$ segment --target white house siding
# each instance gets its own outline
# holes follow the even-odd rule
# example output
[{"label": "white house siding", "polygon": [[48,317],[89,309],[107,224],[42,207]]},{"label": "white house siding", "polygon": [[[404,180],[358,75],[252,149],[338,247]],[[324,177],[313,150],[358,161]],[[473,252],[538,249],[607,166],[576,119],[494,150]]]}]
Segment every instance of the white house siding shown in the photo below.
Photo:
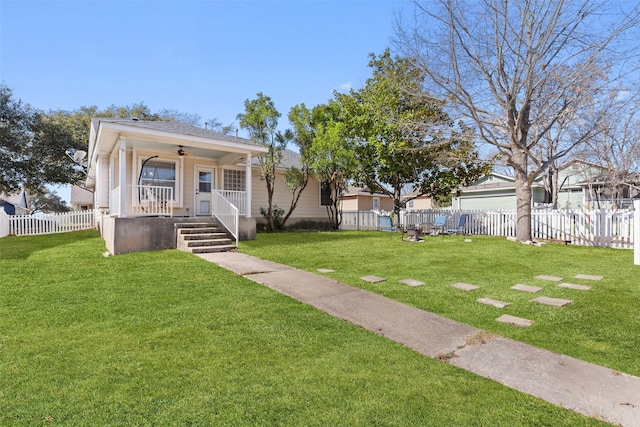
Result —
[{"label": "white house siding", "polygon": [[[320,185],[316,179],[311,178],[305,190],[303,191],[297,206],[289,220],[293,224],[297,220],[327,221],[328,219],[325,206],[320,206]],[[268,201],[266,185],[265,181],[261,179],[260,170],[254,168],[252,172],[252,216],[258,219],[262,218],[260,211],[261,206],[266,209],[268,206]],[[292,199],[292,193],[287,189],[283,174],[279,173],[276,176],[273,204],[283,209],[287,212],[290,206]]]}]

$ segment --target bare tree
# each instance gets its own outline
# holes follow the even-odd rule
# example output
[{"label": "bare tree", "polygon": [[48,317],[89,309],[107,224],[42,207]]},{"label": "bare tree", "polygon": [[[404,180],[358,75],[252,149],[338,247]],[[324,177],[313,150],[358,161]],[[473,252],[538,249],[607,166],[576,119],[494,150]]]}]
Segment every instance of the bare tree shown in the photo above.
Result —
[{"label": "bare tree", "polygon": [[596,180],[593,185],[603,186],[604,196],[611,200],[613,208],[620,208],[622,200],[639,194],[640,168],[640,92],[636,87],[633,91],[623,90],[617,93],[612,93],[609,99],[605,100],[598,109],[592,111],[590,116],[593,121],[598,121],[601,131],[593,138],[588,141],[583,153],[586,159],[602,168],[603,172]]},{"label": "bare tree", "polygon": [[598,103],[589,88],[600,87],[607,75],[607,70],[594,70],[588,75],[586,80],[579,82],[571,88],[567,88],[570,98],[582,97],[582,102],[566,108],[560,115],[552,106],[545,105],[549,99],[554,100],[552,94],[561,89],[565,75],[569,74],[571,70],[564,68],[558,68],[557,72],[547,77],[538,90],[538,94],[532,101],[535,111],[538,111],[538,117],[532,124],[532,134],[541,135],[539,142],[533,149],[533,160],[537,166],[547,164],[546,169],[541,171],[545,193],[545,202],[551,205],[554,209],[558,207],[558,194],[561,184],[559,180],[559,165],[569,153],[575,151],[573,147],[580,149],[576,145],[576,141],[581,141],[583,134],[590,134],[594,132],[591,125],[597,121],[584,120],[592,110],[592,106]]},{"label": "bare tree", "polygon": [[[543,156],[538,148],[554,126],[571,112],[579,111],[609,90],[610,85],[628,74],[630,69],[637,70],[637,42],[621,39],[639,23],[638,5],[634,2],[613,2],[590,0],[432,0],[421,3],[416,0],[412,24],[399,20],[397,27],[397,44],[407,55],[418,58],[427,76],[430,92],[450,102],[465,122],[476,127],[481,140],[493,146],[513,169],[516,187],[517,226],[516,237],[521,241],[531,240],[531,184],[548,165],[600,131],[597,124],[581,127],[582,132],[560,149]],[[593,80],[593,70],[610,70],[608,79],[597,79],[587,87],[585,83]],[[547,83],[553,76],[555,91],[544,90]]]}]

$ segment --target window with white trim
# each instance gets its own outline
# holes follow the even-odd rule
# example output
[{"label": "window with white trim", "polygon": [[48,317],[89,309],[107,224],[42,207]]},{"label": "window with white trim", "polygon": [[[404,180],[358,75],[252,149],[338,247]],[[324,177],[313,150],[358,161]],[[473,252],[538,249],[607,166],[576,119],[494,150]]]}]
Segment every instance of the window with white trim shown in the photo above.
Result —
[{"label": "window with white trim", "polygon": [[243,170],[228,169],[224,169],[223,176],[223,189],[229,191],[246,191],[246,172]]},{"label": "window with white trim", "polygon": [[173,161],[169,161],[154,159],[141,163],[143,163],[142,170],[140,176],[140,185],[145,186],[169,187],[173,189],[173,196],[175,200],[176,194],[177,163]]},{"label": "window with white trim", "polygon": [[373,210],[379,210],[380,208],[380,198],[378,197],[374,197],[373,200]]}]

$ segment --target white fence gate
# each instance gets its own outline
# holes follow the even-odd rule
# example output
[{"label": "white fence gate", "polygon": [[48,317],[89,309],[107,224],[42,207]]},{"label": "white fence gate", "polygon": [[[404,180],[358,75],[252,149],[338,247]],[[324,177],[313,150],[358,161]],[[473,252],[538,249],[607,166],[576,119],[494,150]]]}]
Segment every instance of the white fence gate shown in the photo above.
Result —
[{"label": "white fence gate", "polygon": [[14,235],[18,236],[31,235],[47,234],[81,230],[94,228],[94,218],[92,210],[51,214],[31,215],[4,215],[0,214],[0,238],[9,235]]}]

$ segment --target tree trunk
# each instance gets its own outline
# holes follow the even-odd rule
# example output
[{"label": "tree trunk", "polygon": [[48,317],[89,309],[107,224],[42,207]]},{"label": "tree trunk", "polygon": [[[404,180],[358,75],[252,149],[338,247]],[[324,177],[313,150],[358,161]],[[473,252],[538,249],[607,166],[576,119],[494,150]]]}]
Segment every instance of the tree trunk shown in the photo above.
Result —
[{"label": "tree trunk", "polygon": [[516,204],[517,208],[516,217],[516,238],[521,242],[532,241],[531,224],[531,212],[532,214],[531,204],[532,194],[531,187],[526,178],[526,177],[521,174],[516,173],[515,177],[516,193]]},{"label": "tree trunk", "polygon": [[554,164],[552,167],[552,173],[551,177],[552,181],[552,201],[551,201],[553,209],[558,209],[558,196],[560,188],[559,187],[560,184],[558,180],[559,180],[559,173],[558,169]]},{"label": "tree trunk", "polygon": [[273,214],[273,197],[274,189],[273,184],[267,176],[266,182],[268,197],[268,205],[267,226],[267,230],[270,232],[276,231],[275,230]]}]

